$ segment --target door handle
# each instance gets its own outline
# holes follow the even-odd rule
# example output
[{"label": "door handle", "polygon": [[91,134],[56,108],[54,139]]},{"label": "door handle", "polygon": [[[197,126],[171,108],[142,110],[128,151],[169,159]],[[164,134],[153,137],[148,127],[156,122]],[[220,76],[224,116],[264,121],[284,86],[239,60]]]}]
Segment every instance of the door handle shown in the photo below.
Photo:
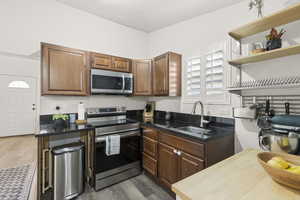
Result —
[{"label": "door handle", "polygon": [[181,153],[181,151],[177,151],[177,155],[180,156],[181,156],[182,151]]},{"label": "door handle", "polygon": [[178,156],[178,151],[175,149],[173,149],[173,153],[177,154]]}]

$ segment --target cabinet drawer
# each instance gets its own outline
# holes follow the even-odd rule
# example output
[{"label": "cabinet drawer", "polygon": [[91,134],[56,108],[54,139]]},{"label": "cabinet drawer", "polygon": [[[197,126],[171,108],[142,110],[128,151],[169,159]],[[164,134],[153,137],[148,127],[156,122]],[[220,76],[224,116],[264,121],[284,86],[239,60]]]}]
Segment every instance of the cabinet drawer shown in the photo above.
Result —
[{"label": "cabinet drawer", "polygon": [[154,140],[157,140],[158,138],[158,132],[155,130],[147,128],[144,128],[143,132],[144,136],[150,138]]},{"label": "cabinet drawer", "polygon": [[111,65],[111,61],[109,57],[105,58],[107,57],[96,57],[95,60],[95,66],[99,66],[97,65],[104,66],[110,66]]},{"label": "cabinet drawer", "polygon": [[157,160],[154,159],[147,155],[148,154],[143,153],[143,168],[152,175],[155,176],[157,176]]},{"label": "cabinet drawer", "polygon": [[92,58],[93,62],[93,65],[91,65],[95,68],[104,69],[111,69],[112,67],[112,60],[111,56],[100,54],[92,54],[93,60]]},{"label": "cabinet drawer", "polygon": [[167,144],[176,148],[179,150],[181,150],[186,152],[192,155],[199,157],[204,158],[205,151],[204,148],[204,144],[194,142],[190,140],[182,138],[172,135],[166,133],[162,133],[160,134],[159,135],[159,142]]},{"label": "cabinet drawer", "polygon": [[131,72],[131,61],[129,59],[118,57],[112,57],[112,65],[114,69],[114,70],[118,71],[127,72]]},{"label": "cabinet drawer", "polygon": [[146,137],[143,137],[143,152],[156,159],[157,157],[157,141],[154,140]]}]

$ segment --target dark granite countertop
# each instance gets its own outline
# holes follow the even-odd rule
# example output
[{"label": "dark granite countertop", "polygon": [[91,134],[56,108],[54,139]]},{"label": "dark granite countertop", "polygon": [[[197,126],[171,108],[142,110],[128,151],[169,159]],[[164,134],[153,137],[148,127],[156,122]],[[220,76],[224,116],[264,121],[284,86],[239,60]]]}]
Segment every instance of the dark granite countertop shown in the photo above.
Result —
[{"label": "dark granite countertop", "polygon": [[235,134],[234,133],[234,126],[230,126],[225,124],[211,124],[207,129],[211,132],[207,135],[195,133],[192,133],[181,131],[177,128],[182,127],[188,126],[201,127],[198,125],[193,123],[189,123],[177,121],[168,121],[161,119],[154,120],[153,122],[144,122],[143,120],[139,119],[132,119],[130,120],[135,120],[138,122],[140,122],[142,127],[146,127],[153,128],[167,132],[178,136],[187,138],[191,138],[202,141],[207,141],[227,136]]},{"label": "dark granite countertop", "polygon": [[[196,139],[202,141],[206,141],[234,134],[234,121],[231,119],[211,117],[206,119],[212,122],[207,129],[211,131],[209,135],[205,135],[201,134],[185,132],[178,130],[179,127],[190,126],[199,127],[199,116],[179,113],[173,113],[172,121],[166,121],[163,112],[156,112],[155,120],[151,123],[152,122],[143,122],[142,111],[133,111],[132,113],[128,112],[127,118],[128,120],[138,122],[144,127],[155,128],[182,137],[191,138]],[[58,128],[48,120],[48,123],[40,125],[40,132],[34,135],[37,137],[44,136],[59,135],[78,132],[82,131],[93,130],[99,126],[96,127],[91,125],[81,125],[71,124],[67,127],[63,128]],[[102,126],[107,126],[112,124],[104,125]]]},{"label": "dark granite countertop", "polygon": [[58,135],[77,132],[83,131],[92,130],[95,128],[93,126],[87,125],[83,125],[71,124],[66,127],[62,128],[61,127],[57,127],[53,124],[44,124],[40,125],[40,132],[34,135],[37,137],[54,135]]}]

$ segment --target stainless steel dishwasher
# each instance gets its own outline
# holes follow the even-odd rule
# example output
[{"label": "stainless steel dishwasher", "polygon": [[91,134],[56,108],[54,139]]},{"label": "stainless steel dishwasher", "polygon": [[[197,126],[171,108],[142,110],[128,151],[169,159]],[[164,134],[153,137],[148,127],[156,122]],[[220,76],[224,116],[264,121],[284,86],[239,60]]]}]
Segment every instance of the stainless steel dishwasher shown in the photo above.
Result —
[{"label": "stainless steel dishwasher", "polygon": [[57,147],[53,148],[52,152],[54,157],[54,200],[67,200],[72,199],[78,196],[83,192],[84,176],[84,144],[80,143],[74,143],[70,144]]}]

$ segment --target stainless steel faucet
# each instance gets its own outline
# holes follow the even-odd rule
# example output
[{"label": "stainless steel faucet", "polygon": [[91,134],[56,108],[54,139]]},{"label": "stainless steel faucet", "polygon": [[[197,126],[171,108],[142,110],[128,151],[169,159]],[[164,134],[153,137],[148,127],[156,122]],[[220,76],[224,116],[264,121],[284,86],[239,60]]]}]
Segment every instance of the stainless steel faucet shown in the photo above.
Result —
[{"label": "stainless steel faucet", "polygon": [[202,102],[200,101],[196,101],[193,106],[192,114],[196,114],[196,109],[198,104],[200,104],[201,108],[201,114],[200,123],[200,127],[203,127],[203,123],[204,111],[204,107]]}]

